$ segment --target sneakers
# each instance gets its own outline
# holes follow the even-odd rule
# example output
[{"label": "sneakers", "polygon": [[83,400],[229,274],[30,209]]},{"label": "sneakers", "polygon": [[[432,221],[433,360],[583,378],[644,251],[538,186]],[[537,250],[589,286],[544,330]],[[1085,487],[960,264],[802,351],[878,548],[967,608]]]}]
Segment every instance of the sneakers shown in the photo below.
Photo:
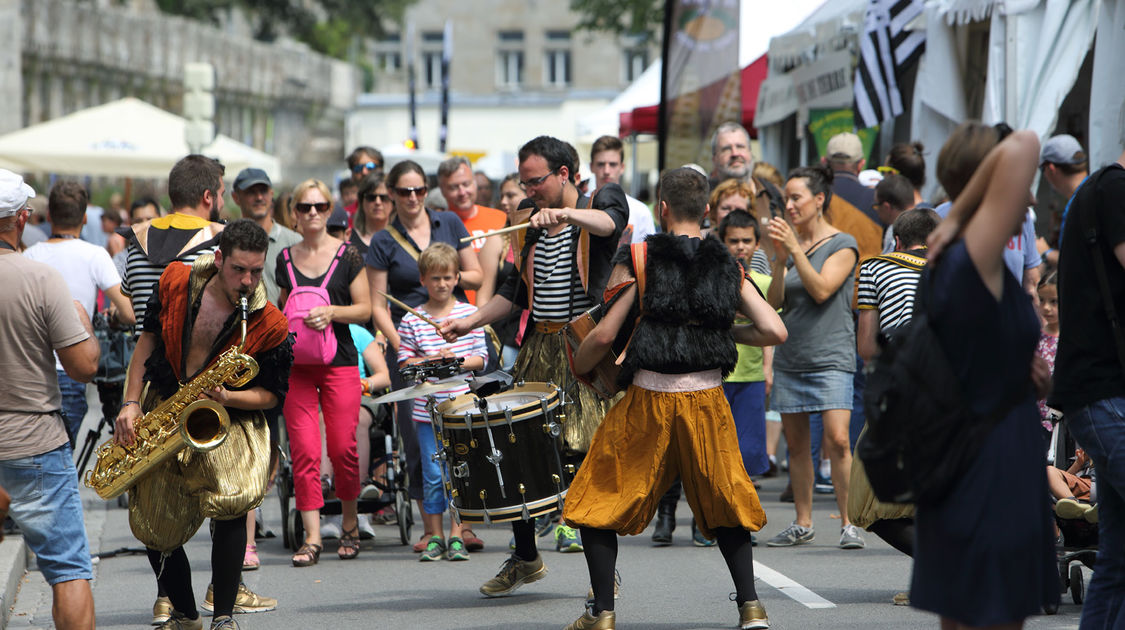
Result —
[{"label": "sneakers", "polygon": [[482,585],[479,590],[484,596],[493,597],[508,595],[524,584],[535,582],[546,576],[547,570],[541,554],[531,561],[524,561],[513,553],[502,565],[497,575]]},{"label": "sneakers", "polygon": [[827,495],[834,494],[835,491],[834,486],[830,481],[818,481],[814,483],[814,493]]},{"label": "sneakers", "polygon": [[178,611],[172,610],[167,620],[160,625],[160,630],[203,630],[202,618],[189,619]]},{"label": "sneakers", "polygon": [[444,557],[446,550],[446,544],[443,538],[435,535],[431,537],[424,550],[421,552],[420,561],[427,562],[440,560]]},{"label": "sneakers", "polygon": [[572,623],[567,626],[565,630],[615,630],[615,611],[603,611],[594,616],[591,609],[587,609],[582,616]]},{"label": "sneakers", "polygon": [[210,626],[210,630],[239,630],[238,624],[229,616],[223,616],[213,620]]},{"label": "sneakers", "polygon": [[398,521],[398,518],[394,508],[392,505],[388,505],[374,514],[371,521],[375,524],[388,525],[396,525]]},{"label": "sneakers", "polygon": [[768,617],[764,608],[759,599],[745,602],[739,606],[739,626],[740,630],[761,630],[770,628]]},{"label": "sneakers", "polygon": [[160,626],[169,619],[173,610],[173,607],[168,597],[157,597],[153,606],[153,616],[151,625],[156,626]]},{"label": "sneakers", "polygon": [[321,528],[321,535],[322,539],[338,539],[342,533],[342,515],[331,515],[323,517]]},{"label": "sneakers", "polygon": [[767,547],[784,547],[793,546],[810,543],[814,540],[815,534],[813,528],[803,527],[794,522],[781,532],[766,542]]},{"label": "sneakers", "polygon": [[358,520],[358,526],[359,536],[361,540],[370,540],[375,538],[375,531],[369,519],[363,515],[359,515]]},{"label": "sneakers", "polygon": [[693,518],[691,526],[693,545],[699,547],[712,547],[717,544],[716,540],[710,540],[703,536],[701,532],[697,528]]},{"label": "sneakers", "polygon": [[[621,579],[619,571],[615,569],[614,576],[614,600],[619,599],[620,595],[620,591]],[[588,589],[587,598],[586,596],[588,606],[592,606],[594,601],[594,594],[593,594],[592,586]]]},{"label": "sneakers", "polygon": [[[236,595],[233,612],[237,614],[263,612],[275,610],[277,606],[277,599],[258,595],[248,589],[245,585],[240,583]],[[213,585],[208,585],[206,596],[201,606],[204,611],[214,612]]]},{"label": "sneakers", "polygon": [[[461,538],[455,537],[451,537],[449,541],[447,553],[447,559],[451,561],[466,561],[470,559],[470,557],[465,545]],[[426,555],[424,551],[423,556]]]},{"label": "sneakers", "polygon": [[381,491],[373,482],[369,477],[363,482],[361,491],[358,498],[362,500],[377,500],[381,495]]},{"label": "sneakers", "polygon": [[842,528],[839,543],[840,549],[863,549],[865,546],[865,541],[861,536],[857,527],[853,523]]},{"label": "sneakers", "polygon": [[558,520],[557,514],[546,514],[535,518],[536,534],[537,537],[544,537],[551,533]]},{"label": "sneakers", "polygon": [[555,528],[556,550],[561,553],[574,553],[583,551],[583,547],[578,532],[574,529],[568,526],[560,524]]},{"label": "sneakers", "polygon": [[[1097,523],[1097,510],[1096,506],[1078,500],[1073,498],[1065,498],[1057,501],[1054,510],[1057,517],[1066,520],[1086,520],[1092,523]],[[1089,514],[1092,510],[1094,514],[1092,521]]]},{"label": "sneakers", "polygon": [[250,543],[246,545],[242,570],[245,571],[250,571],[257,570],[260,566],[260,559],[257,553],[256,544]]}]

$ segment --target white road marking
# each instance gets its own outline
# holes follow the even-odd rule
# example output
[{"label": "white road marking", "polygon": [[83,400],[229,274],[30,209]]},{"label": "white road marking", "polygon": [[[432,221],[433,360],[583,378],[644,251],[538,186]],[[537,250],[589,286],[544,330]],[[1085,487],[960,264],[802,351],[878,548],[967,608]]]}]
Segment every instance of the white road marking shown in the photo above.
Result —
[{"label": "white road marking", "polygon": [[797,602],[811,609],[836,608],[835,604],[825,599],[788,577],[754,560],[755,576]]}]

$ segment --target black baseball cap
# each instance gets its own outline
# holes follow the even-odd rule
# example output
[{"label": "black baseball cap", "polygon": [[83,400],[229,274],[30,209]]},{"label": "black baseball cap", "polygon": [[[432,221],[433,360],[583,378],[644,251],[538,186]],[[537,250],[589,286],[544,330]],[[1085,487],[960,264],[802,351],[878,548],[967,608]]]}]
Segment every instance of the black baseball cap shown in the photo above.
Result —
[{"label": "black baseball cap", "polygon": [[233,190],[241,192],[257,184],[264,184],[272,188],[272,183],[264,170],[256,168],[246,168],[239,172],[234,181]]}]

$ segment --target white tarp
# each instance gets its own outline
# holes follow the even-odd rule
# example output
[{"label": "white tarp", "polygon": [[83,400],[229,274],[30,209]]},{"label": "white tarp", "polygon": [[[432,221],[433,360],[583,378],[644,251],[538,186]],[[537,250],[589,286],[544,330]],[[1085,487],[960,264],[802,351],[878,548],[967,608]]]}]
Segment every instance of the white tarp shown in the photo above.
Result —
[{"label": "white tarp", "polygon": [[[166,178],[172,166],[189,152],[184,135],[185,119],[135,98],[127,98],[89,108],[0,137],[0,167],[19,172],[40,172],[57,174],[147,178]],[[252,167],[264,169],[275,182],[282,177],[278,159],[221,134],[201,153],[222,161],[230,178],[242,168]]]},{"label": "white tarp", "polygon": [[1089,151],[1091,171],[1117,159],[1125,148],[1125,83],[1122,79],[1122,61],[1125,57],[1125,0],[1103,0],[1099,15],[1098,34],[1095,45],[1089,112]]},{"label": "white tarp", "polygon": [[925,148],[926,182],[921,194],[927,199],[933,199],[938,186],[935,174],[938,153],[946,138],[957,125],[969,118],[959,61],[960,54],[954,27],[942,20],[934,7],[926,6],[926,51],[921,58],[914,89],[911,126],[912,132],[911,137],[920,140]]}]

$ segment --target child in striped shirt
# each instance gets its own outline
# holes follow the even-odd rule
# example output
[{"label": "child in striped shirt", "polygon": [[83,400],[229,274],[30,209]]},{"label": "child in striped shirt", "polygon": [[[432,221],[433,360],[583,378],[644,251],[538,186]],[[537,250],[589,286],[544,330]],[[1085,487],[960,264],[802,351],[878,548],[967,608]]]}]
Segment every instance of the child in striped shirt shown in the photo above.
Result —
[{"label": "child in striped shirt", "polygon": [[[438,448],[425,398],[417,398],[414,405],[413,416],[422,461],[423,495],[421,510],[424,528],[430,539],[421,556],[420,561],[435,561],[446,557],[450,560],[468,560],[469,556],[462,538],[462,526],[451,519],[449,543],[442,537],[442,517],[449,500],[443,487],[440,464],[432,459]],[[479,370],[484,368],[487,355],[483,328],[475,329],[452,344],[446,342],[435,328],[412,313],[407,313],[401,321],[397,331],[401,339],[398,355],[400,367],[429,360],[458,357],[464,359],[462,366],[464,370]],[[465,317],[476,311],[475,306],[455,300],[452,293],[459,280],[459,256],[449,244],[437,242],[427,247],[420,255],[418,261],[422,285],[427,291],[430,299],[417,309],[436,322]],[[468,386],[462,383],[436,395],[441,400],[469,392]]]}]

